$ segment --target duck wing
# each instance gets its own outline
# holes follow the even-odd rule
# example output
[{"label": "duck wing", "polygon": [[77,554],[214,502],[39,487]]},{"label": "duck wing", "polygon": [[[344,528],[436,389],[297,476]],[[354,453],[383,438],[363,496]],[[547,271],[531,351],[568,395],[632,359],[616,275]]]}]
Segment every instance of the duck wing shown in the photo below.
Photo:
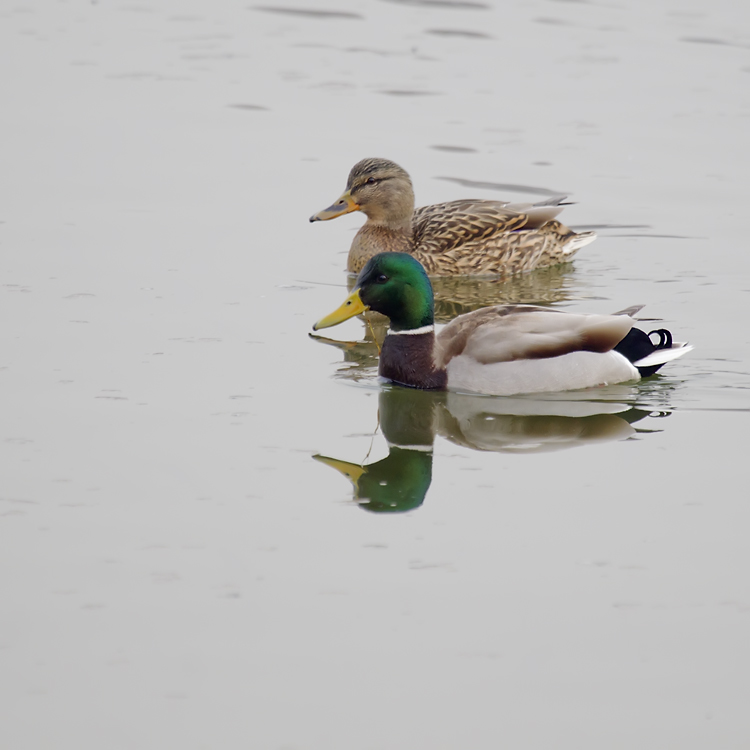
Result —
[{"label": "duck wing", "polygon": [[475,311],[458,317],[444,328],[437,337],[436,358],[438,366],[444,367],[456,356],[466,356],[480,364],[552,358],[577,351],[585,351],[602,353],[610,351],[628,334],[634,323],[627,315],[596,315],[578,314],[529,305],[501,305]]},{"label": "duck wing", "polygon": [[529,218],[524,214],[508,209],[505,203],[498,201],[476,200],[459,200],[417,208],[414,213],[412,223],[415,248],[424,253],[433,254],[443,253],[469,243],[486,241],[499,234],[510,232],[526,226]]},{"label": "duck wing", "polygon": [[521,213],[527,216],[527,221],[523,229],[537,229],[558,216],[567,205],[571,205],[571,202],[566,202],[567,196],[555,196],[544,201],[533,203],[507,203],[505,206],[506,210]]}]

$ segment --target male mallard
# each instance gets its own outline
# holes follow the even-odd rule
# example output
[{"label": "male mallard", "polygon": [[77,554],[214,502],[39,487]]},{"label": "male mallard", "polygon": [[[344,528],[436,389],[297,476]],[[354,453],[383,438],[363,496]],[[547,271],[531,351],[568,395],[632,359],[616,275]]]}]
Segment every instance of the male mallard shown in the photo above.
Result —
[{"label": "male mallard", "polygon": [[408,173],[392,161],[373,158],[358,162],[349,173],[346,191],[333,205],[311,217],[310,222],[328,220],[360,209],[368,218],[353,240],[348,256],[347,271],[357,274],[372,256],[380,252],[407,252],[419,260],[431,275],[508,275],[569,261],[577,250],[595,239],[595,232],[576,233],[553,219],[562,211],[564,196],[535,204],[510,204],[506,202],[486,200],[458,200],[415,209],[413,187]]},{"label": "male mallard", "polygon": [[[370,309],[388,316],[390,324],[380,355],[379,374],[394,382],[421,389],[467,391],[497,395],[569,390],[637,380],[655,373],[663,364],[684,354],[693,347],[672,342],[672,334],[664,329],[645,333],[635,327],[631,317],[639,308],[631,308],[614,315],[591,315],[571,313],[529,305],[501,305],[479,309],[456,318],[436,335],[432,287],[423,266],[410,255],[402,253],[382,253],[371,258],[357,279],[356,287],[341,307],[314,325],[314,330],[332,326]],[[660,338],[655,345],[651,340],[652,334]]]}]

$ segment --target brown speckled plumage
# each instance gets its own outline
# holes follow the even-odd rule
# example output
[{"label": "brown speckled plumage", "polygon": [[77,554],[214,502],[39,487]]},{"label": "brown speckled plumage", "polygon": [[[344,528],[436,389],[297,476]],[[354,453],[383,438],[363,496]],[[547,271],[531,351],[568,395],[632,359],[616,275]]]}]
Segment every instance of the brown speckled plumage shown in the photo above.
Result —
[{"label": "brown speckled plumage", "polygon": [[382,159],[365,159],[352,168],[347,183],[347,190],[335,204],[312,217],[311,221],[329,219],[359,209],[369,217],[352,241],[346,270],[357,274],[372,256],[380,252],[407,252],[421,262],[431,276],[458,275],[510,275],[569,261],[579,248],[592,241],[596,235],[592,232],[576,233],[552,218],[561,211],[563,198],[522,206],[488,200],[458,200],[414,209],[414,195],[409,175],[395,163]]}]

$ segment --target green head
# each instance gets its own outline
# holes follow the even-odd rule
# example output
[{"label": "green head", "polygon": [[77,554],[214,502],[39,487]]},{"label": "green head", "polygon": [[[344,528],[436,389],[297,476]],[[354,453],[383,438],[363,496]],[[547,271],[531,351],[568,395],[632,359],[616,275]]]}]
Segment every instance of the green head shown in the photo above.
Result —
[{"label": "green head", "polygon": [[358,276],[355,289],[340,308],[314,325],[315,330],[337,324],[366,310],[373,310],[390,318],[392,330],[412,330],[434,323],[434,303],[432,286],[423,266],[410,255],[403,253],[381,253],[371,258]]}]

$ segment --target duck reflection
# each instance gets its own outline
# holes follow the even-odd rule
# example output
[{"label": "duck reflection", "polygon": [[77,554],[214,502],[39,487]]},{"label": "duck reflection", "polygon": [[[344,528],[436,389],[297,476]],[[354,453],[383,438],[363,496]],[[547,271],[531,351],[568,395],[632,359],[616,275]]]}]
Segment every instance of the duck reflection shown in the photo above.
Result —
[{"label": "duck reflection", "polygon": [[[570,262],[507,278],[451,276],[431,277],[431,281],[435,298],[435,319],[437,323],[446,323],[458,316],[486,306],[501,304],[523,304],[548,305],[568,299],[574,284],[574,264]],[[351,277],[348,285],[352,290],[357,277]]]},{"label": "duck reflection", "polygon": [[389,455],[380,461],[364,466],[319,455],[314,456],[315,459],[337,470],[349,479],[355,488],[354,500],[363,508],[372,512],[406,512],[421,505],[431,484],[432,474],[432,452],[427,453],[390,446]]},{"label": "duck reflection", "polygon": [[373,512],[405,512],[421,505],[431,483],[433,457],[432,453],[436,427],[435,417],[436,407],[446,399],[447,393],[424,391],[396,386],[387,386],[379,393],[379,423],[389,446],[389,454],[386,458],[368,465],[360,465],[319,455],[314,458],[336,469],[350,480],[354,486],[355,500],[362,507]]},{"label": "duck reflection", "polygon": [[[565,394],[565,398],[553,396],[544,399],[527,397],[501,398],[446,392],[421,391],[388,384],[379,394],[379,422],[389,447],[389,455],[378,462],[362,465],[316,454],[315,459],[336,469],[350,480],[354,487],[354,500],[363,508],[372,512],[403,512],[412,510],[422,504],[431,484],[434,439],[437,434],[456,444],[476,450],[510,453],[532,453],[562,450],[600,442],[629,439],[638,433],[653,431],[637,429],[632,425],[652,413],[620,402],[586,400],[586,394]],[[634,397],[628,388],[614,391],[617,397]]]}]

